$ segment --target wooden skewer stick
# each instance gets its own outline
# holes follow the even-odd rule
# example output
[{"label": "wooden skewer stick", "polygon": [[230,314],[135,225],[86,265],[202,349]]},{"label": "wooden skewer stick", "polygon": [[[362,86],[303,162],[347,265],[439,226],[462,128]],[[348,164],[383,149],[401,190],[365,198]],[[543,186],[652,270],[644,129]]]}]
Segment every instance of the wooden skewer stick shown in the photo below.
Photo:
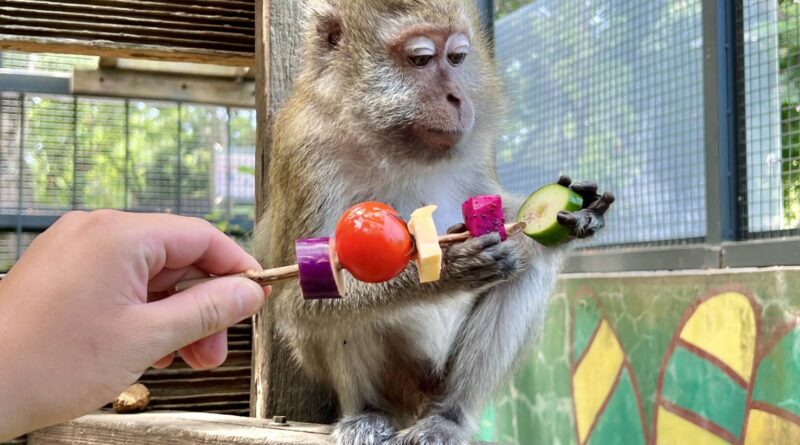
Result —
[{"label": "wooden skewer stick", "polygon": [[[233,277],[238,277],[247,278],[263,286],[298,278],[299,276],[299,265],[293,265],[259,271],[249,271],[229,276]],[[440,245],[445,246],[465,241],[471,237],[469,232],[443,235],[439,237],[439,241]],[[219,277],[206,278],[181,282],[176,285],[175,291],[180,292],[194,286]],[[523,222],[519,222],[514,224],[506,224],[507,235],[510,237],[523,231],[527,224]],[[341,266],[337,264],[337,267],[341,268]]]}]

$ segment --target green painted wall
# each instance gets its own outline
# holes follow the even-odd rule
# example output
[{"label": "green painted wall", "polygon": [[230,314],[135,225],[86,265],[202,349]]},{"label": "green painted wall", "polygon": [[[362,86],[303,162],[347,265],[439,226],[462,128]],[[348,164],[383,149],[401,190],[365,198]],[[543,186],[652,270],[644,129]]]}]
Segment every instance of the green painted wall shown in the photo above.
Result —
[{"label": "green painted wall", "polygon": [[701,273],[628,274],[562,278],[552,298],[543,335],[531,351],[524,366],[498,396],[482,422],[481,440],[518,444],[677,444],[777,444],[800,443],[800,269],[768,269]]}]

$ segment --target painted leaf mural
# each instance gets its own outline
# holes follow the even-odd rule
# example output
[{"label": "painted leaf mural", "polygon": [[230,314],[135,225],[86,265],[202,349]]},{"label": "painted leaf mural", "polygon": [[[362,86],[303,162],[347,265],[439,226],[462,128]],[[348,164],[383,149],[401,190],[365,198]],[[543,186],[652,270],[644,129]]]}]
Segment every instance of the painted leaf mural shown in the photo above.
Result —
[{"label": "painted leaf mural", "polygon": [[571,373],[576,432],[579,444],[606,445],[633,445],[646,443],[643,412],[635,379],[628,360],[616,334],[593,296],[588,295],[578,301],[574,314],[572,330]]},{"label": "painted leaf mural", "polygon": [[759,363],[749,405],[745,445],[779,445],[800,443],[800,327],[796,322],[789,325],[790,330],[784,335],[779,331],[779,339],[766,349],[766,354]]},{"label": "painted leaf mural", "polygon": [[544,331],[523,371],[519,373],[488,414],[492,431],[483,439],[518,445],[641,445],[800,445],[800,268],[709,273],[639,274],[563,278],[552,300]]},{"label": "painted leaf mural", "polygon": [[743,294],[735,292],[728,292],[703,300],[688,310],[683,323],[678,327],[666,355],[659,380],[655,418],[654,442],[658,445],[707,444],[739,444],[747,403],[747,396],[755,354],[757,334],[756,314],[751,299]]}]

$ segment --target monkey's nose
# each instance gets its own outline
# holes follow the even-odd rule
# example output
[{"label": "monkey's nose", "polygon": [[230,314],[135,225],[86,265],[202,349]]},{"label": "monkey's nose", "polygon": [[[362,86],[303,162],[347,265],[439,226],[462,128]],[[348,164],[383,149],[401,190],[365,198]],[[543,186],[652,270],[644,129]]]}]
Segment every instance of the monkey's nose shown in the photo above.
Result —
[{"label": "monkey's nose", "polygon": [[455,95],[451,93],[447,95],[447,101],[457,109],[460,109],[461,105],[461,99]]}]

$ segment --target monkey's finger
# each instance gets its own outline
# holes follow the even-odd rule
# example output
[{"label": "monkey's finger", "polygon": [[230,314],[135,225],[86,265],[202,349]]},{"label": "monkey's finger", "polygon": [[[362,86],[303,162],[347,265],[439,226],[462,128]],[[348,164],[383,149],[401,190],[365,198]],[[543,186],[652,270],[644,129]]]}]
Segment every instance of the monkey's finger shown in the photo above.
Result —
[{"label": "monkey's finger", "polygon": [[[490,240],[483,237],[477,238],[470,238],[463,242],[452,245],[445,250],[445,262],[456,260],[459,258],[467,258],[476,256],[482,252],[491,245]],[[497,237],[497,243],[499,243],[499,234]]]},{"label": "monkey's finger", "polygon": [[447,234],[451,234],[462,233],[467,231],[467,226],[463,223],[459,223],[448,228],[447,233]]},{"label": "monkey's finger", "polygon": [[572,234],[578,238],[587,238],[593,236],[605,226],[605,222],[603,217],[588,210],[581,211],[581,217]]},{"label": "monkey's finger", "polygon": [[582,196],[585,199],[589,198],[589,199],[597,197],[598,185],[593,182],[579,182],[573,184],[570,188],[575,192]]},{"label": "monkey's finger", "polygon": [[561,176],[558,181],[557,183],[562,186],[566,187],[570,187],[572,183],[572,179],[568,176]]},{"label": "monkey's finger", "polygon": [[615,202],[616,198],[612,193],[606,192],[596,201],[591,205],[588,209],[595,213],[599,215],[603,215],[611,206]]},{"label": "monkey's finger", "polygon": [[577,214],[563,211],[557,215],[557,220],[559,224],[566,227],[571,228],[575,227],[578,223],[579,217]]}]

